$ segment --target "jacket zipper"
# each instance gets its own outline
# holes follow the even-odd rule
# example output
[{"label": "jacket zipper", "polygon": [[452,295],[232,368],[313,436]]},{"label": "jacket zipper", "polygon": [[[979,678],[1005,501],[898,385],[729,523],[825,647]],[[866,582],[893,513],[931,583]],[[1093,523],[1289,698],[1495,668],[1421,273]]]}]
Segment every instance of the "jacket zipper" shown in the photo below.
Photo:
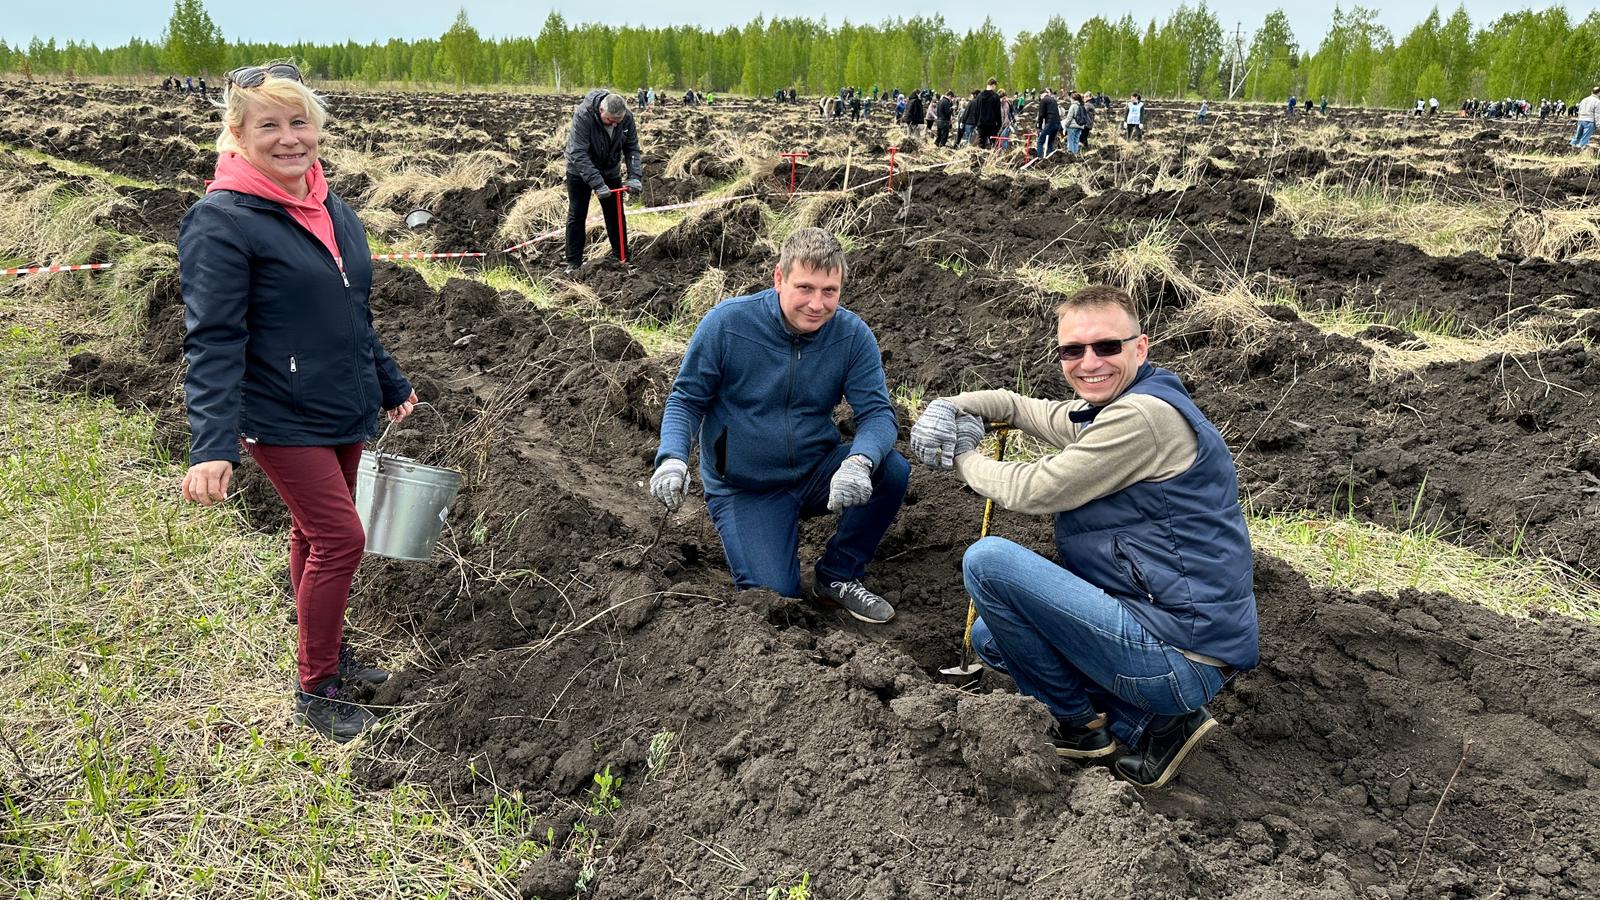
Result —
[{"label": "jacket zipper", "polygon": [[788,455],[788,463],[791,468],[795,465],[792,431],[793,396],[796,364],[800,358],[801,352],[799,338],[791,335],[791,352],[789,362],[785,413],[786,443],[786,448]]}]

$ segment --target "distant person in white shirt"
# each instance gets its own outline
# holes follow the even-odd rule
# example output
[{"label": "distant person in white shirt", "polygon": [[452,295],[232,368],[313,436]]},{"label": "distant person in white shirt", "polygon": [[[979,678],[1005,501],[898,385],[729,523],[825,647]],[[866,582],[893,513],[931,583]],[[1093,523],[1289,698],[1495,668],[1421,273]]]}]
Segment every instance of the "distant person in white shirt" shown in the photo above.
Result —
[{"label": "distant person in white shirt", "polygon": [[1594,86],[1589,96],[1582,99],[1577,105],[1577,116],[1578,120],[1576,133],[1571,143],[1573,147],[1581,149],[1587,148],[1596,128],[1597,113],[1600,113],[1600,86]]}]

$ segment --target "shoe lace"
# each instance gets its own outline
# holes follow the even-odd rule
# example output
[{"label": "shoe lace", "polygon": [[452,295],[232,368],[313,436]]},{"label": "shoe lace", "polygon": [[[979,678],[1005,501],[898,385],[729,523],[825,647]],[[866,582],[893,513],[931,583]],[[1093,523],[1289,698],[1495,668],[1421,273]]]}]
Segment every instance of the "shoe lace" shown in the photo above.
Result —
[{"label": "shoe lace", "polygon": [[859,581],[840,582],[836,581],[830,584],[842,599],[847,599],[863,606],[869,605],[881,599],[870,591]]}]

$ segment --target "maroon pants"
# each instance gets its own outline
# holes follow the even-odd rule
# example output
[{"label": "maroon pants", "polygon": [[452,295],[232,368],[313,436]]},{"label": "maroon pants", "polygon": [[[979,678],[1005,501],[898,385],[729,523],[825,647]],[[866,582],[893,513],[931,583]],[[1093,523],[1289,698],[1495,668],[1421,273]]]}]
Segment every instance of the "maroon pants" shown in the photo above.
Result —
[{"label": "maroon pants", "polygon": [[290,574],[298,617],[298,675],[302,690],[309,691],[337,673],[344,617],[353,577],[365,547],[365,535],[354,504],[353,492],[363,445],[358,443],[333,447],[287,446],[247,444],[248,451],[278,491],[291,513]]}]

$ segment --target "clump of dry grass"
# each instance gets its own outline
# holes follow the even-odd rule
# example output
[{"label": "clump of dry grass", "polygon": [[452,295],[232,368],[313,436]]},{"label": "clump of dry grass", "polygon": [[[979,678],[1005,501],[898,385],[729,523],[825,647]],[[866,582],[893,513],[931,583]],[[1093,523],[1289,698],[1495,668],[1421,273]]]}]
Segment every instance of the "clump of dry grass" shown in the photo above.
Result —
[{"label": "clump of dry grass", "polygon": [[517,243],[553,229],[565,220],[568,199],[564,187],[556,186],[526,191],[520,195],[505,215],[496,234],[509,243]]},{"label": "clump of dry grass", "polygon": [[375,181],[366,199],[370,205],[386,206],[398,201],[407,204],[428,205],[437,202],[450,192],[458,190],[476,190],[485,186],[491,179],[515,165],[517,161],[505,153],[488,150],[477,150],[451,159],[442,167],[431,166],[424,159],[405,164],[391,175]]},{"label": "clump of dry grass", "polygon": [[794,232],[807,227],[819,227],[838,235],[853,219],[857,195],[851,192],[831,191],[807,196],[792,200],[782,209],[763,207],[763,213],[767,220],[766,242],[776,251]]},{"label": "clump of dry grass", "polygon": [[1246,282],[1235,280],[1219,291],[1200,291],[1174,315],[1169,328],[1174,335],[1209,333],[1214,343],[1232,346],[1250,346],[1282,325],[1260,309],[1262,301]]},{"label": "clump of dry grass", "polygon": [[24,264],[52,264],[79,263],[106,252],[114,241],[107,231],[89,225],[104,216],[120,198],[108,187],[94,182],[71,187],[57,181],[34,182],[31,178],[17,176],[0,180],[0,192],[8,198],[0,207],[0,256]]},{"label": "clump of dry grass", "polygon": [[697,323],[714,305],[727,297],[727,276],[724,270],[716,267],[709,267],[690,284],[676,306],[676,318],[677,322]]},{"label": "clump of dry grass", "polygon": [[1312,235],[1334,238],[1384,238],[1410,244],[1433,256],[1454,256],[1473,251],[1493,256],[1497,251],[1501,228],[1509,209],[1506,203],[1490,200],[1456,203],[1446,202],[1432,196],[1425,186],[1407,185],[1398,187],[1331,184],[1318,178],[1282,186],[1272,191],[1275,204],[1273,220],[1287,222],[1297,237]]},{"label": "clump of dry grass", "polygon": [[1502,230],[1502,246],[1509,251],[1525,256],[1535,256],[1555,260],[1587,259],[1600,261],[1600,208],[1581,208],[1545,209],[1519,208],[1509,215]]},{"label": "clump of dry grass", "polygon": [[1201,287],[1181,266],[1176,255],[1179,239],[1166,221],[1159,221],[1151,225],[1135,242],[1111,250],[1097,267],[1097,274],[1137,297],[1170,285],[1186,296],[1200,296],[1203,292]]}]

